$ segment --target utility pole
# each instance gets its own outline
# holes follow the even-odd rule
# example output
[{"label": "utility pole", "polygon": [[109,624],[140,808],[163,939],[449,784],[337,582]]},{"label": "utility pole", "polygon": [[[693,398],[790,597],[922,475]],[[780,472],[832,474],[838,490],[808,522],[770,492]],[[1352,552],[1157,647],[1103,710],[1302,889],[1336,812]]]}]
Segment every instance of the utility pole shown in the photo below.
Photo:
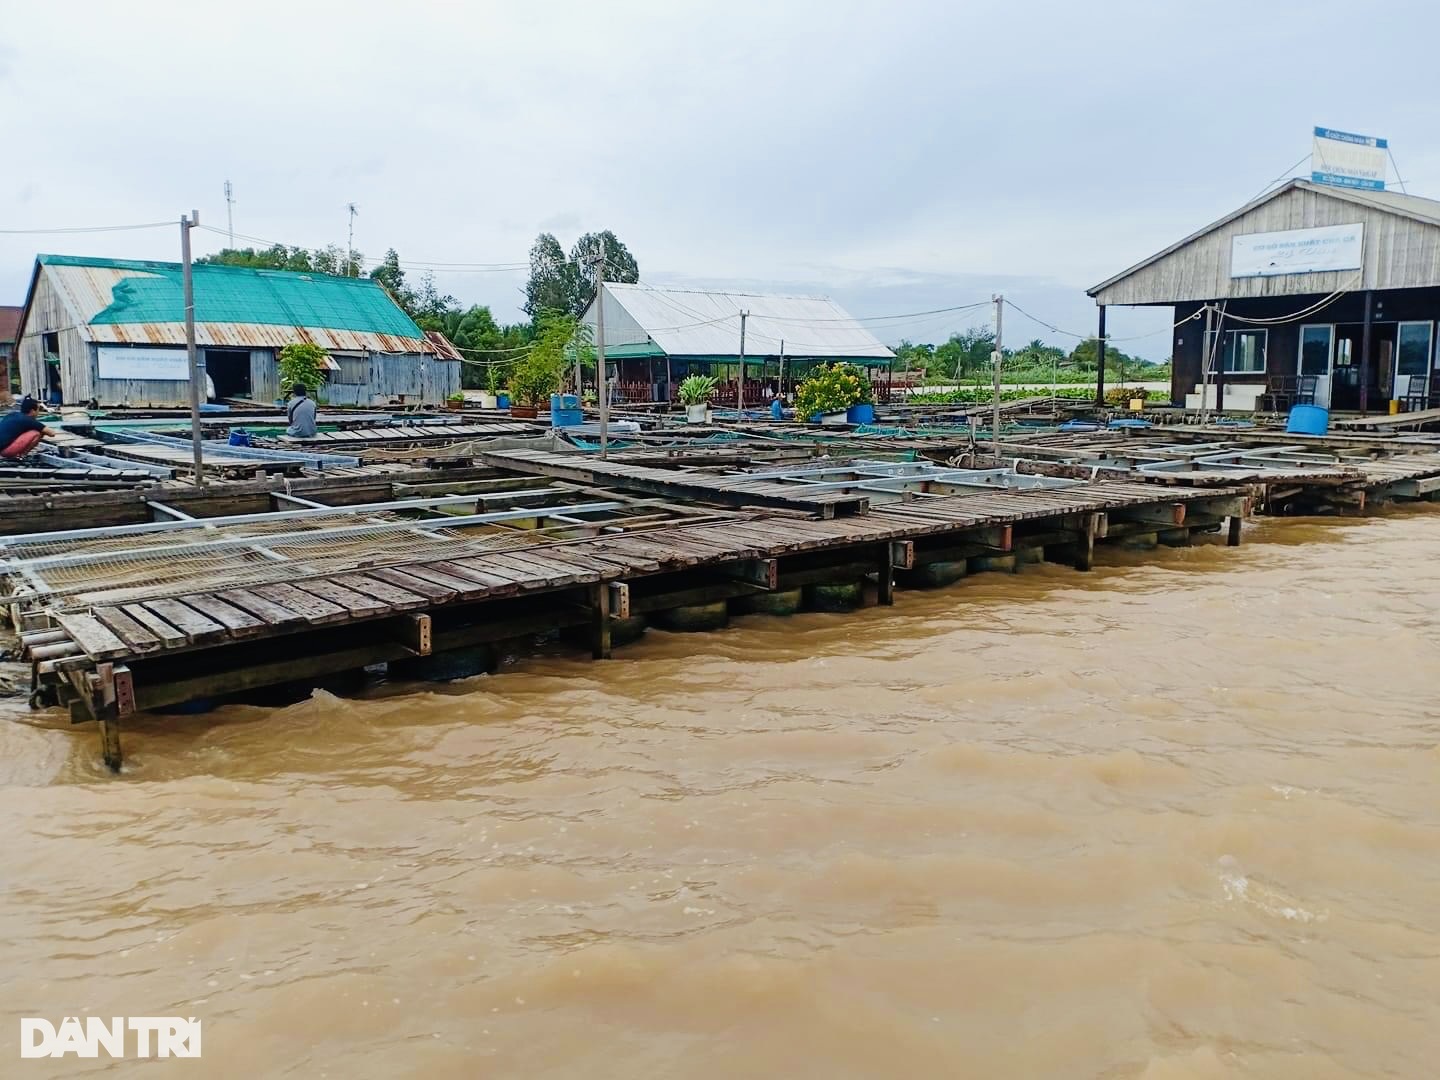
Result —
[{"label": "utility pole", "polygon": [[785,354],[784,339],[780,339],[777,390],[777,398],[783,394],[784,388],[784,370]]},{"label": "utility pole", "polygon": [[597,387],[599,401],[600,433],[600,459],[605,460],[608,454],[609,393],[604,346],[604,280],[605,258],[603,246],[598,247],[594,257],[596,284],[595,310],[596,315]]},{"label": "utility pole", "polygon": [[234,247],[233,214],[233,207],[234,203],[232,183],[227,179],[224,183],[224,194],[227,206],[228,245],[232,250]]},{"label": "utility pole", "polygon": [[997,466],[1000,458],[1001,392],[1003,310],[1004,300],[1002,294],[993,294],[993,300],[995,307],[995,338],[992,358],[993,362],[992,440]]},{"label": "utility pole", "polygon": [[[740,310],[739,366],[739,380],[737,390],[737,413],[743,413],[745,405],[745,376],[746,372],[745,349],[746,326],[749,314],[748,310]],[[737,417],[738,420],[744,417]]]},{"label": "utility pole", "polygon": [[198,211],[193,210],[188,218],[182,215],[180,220],[184,311],[191,422],[194,473],[196,487],[203,487],[204,483],[200,404],[205,375],[204,367],[199,363],[195,337],[195,324],[190,231],[199,221]]},{"label": "utility pole", "polygon": [[[357,204],[350,202],[347,206],[349,220],[347,242],[347,253],[348,263],[346,276],[350,276],[348,271],[353,268],[355,263],[353,237],[354,220],[358,212]],[[358,268],[353,276],[359,277]]]}]

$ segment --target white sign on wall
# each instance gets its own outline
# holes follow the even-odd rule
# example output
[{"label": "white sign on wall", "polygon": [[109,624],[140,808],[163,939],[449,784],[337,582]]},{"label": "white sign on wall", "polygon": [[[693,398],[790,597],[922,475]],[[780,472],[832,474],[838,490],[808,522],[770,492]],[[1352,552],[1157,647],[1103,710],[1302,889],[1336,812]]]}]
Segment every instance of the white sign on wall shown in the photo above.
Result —
[{"label": "white sign on wall", "polygon": [[1302,274],[1361,269],[1363,253],[1363,223],[1241,235],[1232,238],[1231,277],[1236,278]]},{"label": "white sign on wall", "polygon": [[1361,135],[1320,127],[1315,127],[1312,151],[1312,182],[1372,190],[1384,190],[1387,173],[1388,140],[1381,138]]},{"label": "white sign on wall", "polygon": [[98,346],[98,377],[102,379],[115,379],[169,381],[189,381],[188,357],[185,349],[123,346]]}]

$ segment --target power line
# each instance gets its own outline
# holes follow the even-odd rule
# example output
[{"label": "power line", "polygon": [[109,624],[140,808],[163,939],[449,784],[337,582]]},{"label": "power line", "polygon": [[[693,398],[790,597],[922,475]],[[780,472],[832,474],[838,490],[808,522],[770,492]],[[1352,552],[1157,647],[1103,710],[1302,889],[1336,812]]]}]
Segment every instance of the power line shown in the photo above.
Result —
[{"label": "power line", "polygon": [[100,233],[174,227],[176,223],[172,221],[119,225],[18,229],[0,229],[0,235],[80,234],[87,233]]}]

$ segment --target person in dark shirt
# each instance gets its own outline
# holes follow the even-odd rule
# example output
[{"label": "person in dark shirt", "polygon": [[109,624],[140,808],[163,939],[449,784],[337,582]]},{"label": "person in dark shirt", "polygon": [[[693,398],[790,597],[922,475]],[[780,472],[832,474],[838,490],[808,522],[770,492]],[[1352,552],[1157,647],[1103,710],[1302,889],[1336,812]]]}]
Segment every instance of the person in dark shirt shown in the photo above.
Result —
[{"label": "person in dark shirt", "polygon": [[297,382],[292,389],[292,397],[287,409],[288,425],[286,435],[293,438],[313,438],[317,435],[316,414],[316,402],[308,396],[305,385]]},{"label": "person in dark shirt", "polygon": [[57,433],[38,420],[39,403],[28,395],[19,403],[18,407],[0,419],[0,458],[15,460],[30,452],[42,438],[53,438]]}]

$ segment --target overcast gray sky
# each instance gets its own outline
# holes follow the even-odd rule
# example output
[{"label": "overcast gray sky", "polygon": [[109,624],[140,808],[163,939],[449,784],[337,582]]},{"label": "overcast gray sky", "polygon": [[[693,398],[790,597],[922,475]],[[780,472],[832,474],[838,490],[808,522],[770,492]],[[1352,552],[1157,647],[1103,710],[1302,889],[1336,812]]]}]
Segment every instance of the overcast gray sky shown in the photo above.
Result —
[{"label": "overcast gray sky", "polygon": [[[858,316],[913,311],[985,299],[995,289],[1064,330],[1091,331],[1095,312],[1083,289],[1240,205],[1307,154],[1314,124],[1388,137],[1410,192],[1440,196],[1435,55],[1440,5],[1404,0],[1380,6],[1337,0],[1186,5],[1155,2],[713,2],[371,3],[51,2],[0,0],[0,230],[169,220],[196,206],[204,224],[225,227],[224,180],[234,182],[236,233],[307,246],[345,241],[347,201],[357,202],[356,247],[374,258],[393,245],[409,263],[522,263],[538,230],[552,230],[567,247],[582,231],[612,228],[638,257],[644,281],[832,294]],[[51,236],[0,235],[0,302],[21,303],[37,251],[177,259],[174,229]],[[524,272],[441,272],[437,282],[465,302],[489,303],[502,321],[518,318]],[[904,323],[892,335],[933,341],[980,319],[965,314]],[[1117,312],[1111,334],[1142,334],[1168,325],[1166,312]],[[1006,340],[1074,341],[1007,315]],[[1157,359],[1169,352],[1164,334],[1121,346]],[[223,234],[196,233],[199,252],[224,246]]]}]

